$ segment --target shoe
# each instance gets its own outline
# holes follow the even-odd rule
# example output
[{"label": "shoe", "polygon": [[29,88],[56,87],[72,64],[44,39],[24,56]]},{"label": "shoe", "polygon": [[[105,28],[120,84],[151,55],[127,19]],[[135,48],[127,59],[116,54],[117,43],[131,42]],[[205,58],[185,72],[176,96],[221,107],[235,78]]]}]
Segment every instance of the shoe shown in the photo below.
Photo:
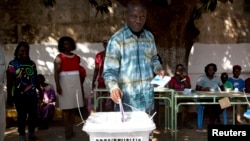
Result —
[{"label": "shoe", "polygon": [[38,130],[48,130],[48,126],[44,125],[46,126],[40,126],[39,125]]},{"label": "shoe", "polygon": [[74,138],[76,135],[74,131],[73,131],[70,136],[72,137],[70,138]]},{"label": "shoe", "polygon": [[38,139],[34,134],[30,133],[29,136],[29,141],[38,141]]},{"label": "shoe", "polygon": [[35,136],[31,137],[29,137],[29,141],[38,141],[38,138]]},{"label": "shoe", "polygon": [[189,129],[193,129],[194,128],[191,124],[187,123],[183,125],[185,128]]},{"label": "shoe", "polygon": [[180,130],[182,129],[182,126],[177,126],[177,129]]},{"label": "shoe", "polygon": [[74,139],[70,136],[66,136],[65,139],[67,140],[71,140]]},{"label": "shoe", "polygon": [[221,120],[219,116],[218,118],[217,116],[215,124],[216,123],[217,124],[221,124]]},{"label": "shoe", "polygon": [[215,123],[215,121],[213,120],[209,120],[208,124],[210,125],[214,125]]},{"label": "shoe", "polygon": [[48,126],[47,128],[45,127],[38,127],[38,130],[48,130]]},{"label": "shoe", "polygon": [[244,113],[244,117],[248,119],[250,119],[250,109],[249,109]]},{"label": "shoe", "polygon": [[74,132],[72,132],[72,133],[65,136],[65,139],[68,140],[72,140],[74,136],[75,137],[76,136]]}]

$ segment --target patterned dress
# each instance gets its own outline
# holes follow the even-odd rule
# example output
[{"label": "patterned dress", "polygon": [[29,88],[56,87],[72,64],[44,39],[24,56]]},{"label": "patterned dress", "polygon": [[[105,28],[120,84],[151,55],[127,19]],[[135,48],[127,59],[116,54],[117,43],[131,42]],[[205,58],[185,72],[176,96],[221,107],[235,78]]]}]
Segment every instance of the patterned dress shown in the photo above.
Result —
[{"label": "patterned dress", "polygon": [[11,74],[15,77],[12,88],[12,97],[14,97],[15,106],[18,114],[17,118],[18,124],[18,131],[21,136],[25,136],[25,125],[28,114],[28,118],[29,134],[34,134],[35,129],[37,120],[38,99],[37,93],[36,90],[38,88],[37,73],[36,64],[31,60],[30,60],[25,63],[21,63],[17,60],[13,60],[8,63],[7,73]]},{"label": "patterned dress", "polygon": [[15,75],[15,80],[12,93],[12,96],[17,96],[24,93],[25,92],[31,89],[36,90],[37,85],[38,87],[37,78],[37,74],[36,65],[31,59],[28,63],[24,64],[20,64],[19,61],[15,60],[13,60],[9,63],[7,71]]}]

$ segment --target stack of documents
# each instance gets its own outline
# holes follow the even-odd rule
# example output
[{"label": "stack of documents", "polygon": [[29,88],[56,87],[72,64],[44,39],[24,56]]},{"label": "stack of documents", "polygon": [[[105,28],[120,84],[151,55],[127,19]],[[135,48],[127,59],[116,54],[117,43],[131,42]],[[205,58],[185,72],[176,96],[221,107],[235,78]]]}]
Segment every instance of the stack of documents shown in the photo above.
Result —
[{"label": "stack of documents", "polygon": [[171,79],[171,77],[167,76],[161,77],[163,76],[156,75],[151,82],[151,84],[157,85],[157,87],[165,87],[166,83],[167,85],[168,83]]}]

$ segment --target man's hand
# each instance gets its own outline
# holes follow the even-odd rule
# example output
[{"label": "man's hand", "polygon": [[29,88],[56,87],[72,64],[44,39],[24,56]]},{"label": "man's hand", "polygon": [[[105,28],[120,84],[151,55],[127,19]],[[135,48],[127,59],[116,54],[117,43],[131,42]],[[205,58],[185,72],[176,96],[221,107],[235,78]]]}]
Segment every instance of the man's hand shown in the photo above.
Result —
[{"label": "man's hand", "polygon": [[110,94],[110,96],[113,101],[113,102],[118,103],[119,103],[119,99],[121,99],[123,95],[122,91],[118,88],[116,88],[112,90]]}]

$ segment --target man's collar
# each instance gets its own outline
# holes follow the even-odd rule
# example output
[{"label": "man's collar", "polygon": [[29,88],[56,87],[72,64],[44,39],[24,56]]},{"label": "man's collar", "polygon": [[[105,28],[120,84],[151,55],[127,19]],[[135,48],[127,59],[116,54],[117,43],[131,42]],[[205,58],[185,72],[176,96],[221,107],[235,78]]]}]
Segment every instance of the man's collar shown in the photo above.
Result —
[{"label": "man's collar", "polygon": [[139,34],[141,35],[137,36],[135,32],[134,34],[130,28],[129,28],[127,24],[125,26],[125,37],[127,38],[132,36],[136,36],[138,38],[144,38],[146,36],[143,28],[142,30],[141,30]]}]

